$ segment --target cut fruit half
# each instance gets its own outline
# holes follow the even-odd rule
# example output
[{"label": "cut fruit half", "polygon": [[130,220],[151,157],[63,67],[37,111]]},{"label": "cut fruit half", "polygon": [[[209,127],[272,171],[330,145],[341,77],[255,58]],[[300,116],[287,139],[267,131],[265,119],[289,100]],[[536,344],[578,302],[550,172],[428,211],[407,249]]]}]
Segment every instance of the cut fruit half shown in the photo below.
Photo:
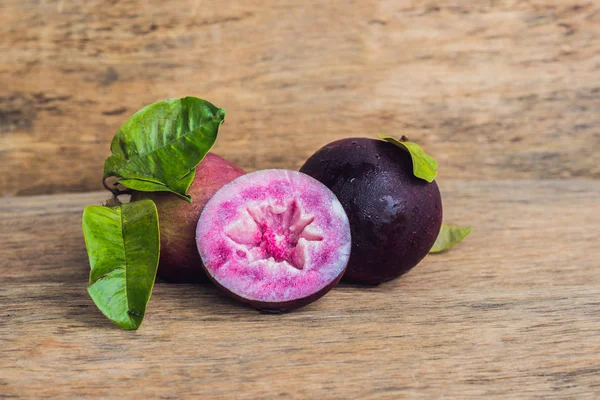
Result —
[{"label": "cut fruit half", "polygon": [[209,200],[198,221],[196,237],[199,252],[208,275],[216,285],[228,294],[259,309],[283,311],[303,306],[325,295],[342,277],[349,259],[351,246],[350,227],[345,211],[336,197],[329,189],[318,181],[300,172],[285,170],[263,170],[241,176],[223,187]]}]

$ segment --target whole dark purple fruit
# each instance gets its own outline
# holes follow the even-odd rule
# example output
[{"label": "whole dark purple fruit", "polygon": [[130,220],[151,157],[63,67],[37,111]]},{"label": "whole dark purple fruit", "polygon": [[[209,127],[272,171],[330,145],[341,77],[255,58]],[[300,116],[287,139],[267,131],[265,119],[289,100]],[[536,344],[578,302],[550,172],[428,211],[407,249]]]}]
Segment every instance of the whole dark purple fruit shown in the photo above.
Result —
[{"label": "whole dark purple fruit", "polygon": [[418,264],[428,253],[436,239],[442,223],[442,205],[440,193],[435,181],[431,183],[413,176],[411,154],[391,143],[367,138],[349,138],[336,141],[326,145],[309,158],[300,170],[325,184],[339,199],[349,218],[352,238],[352,248],[349,263],[343,280],[374,285],[396,278]]}]

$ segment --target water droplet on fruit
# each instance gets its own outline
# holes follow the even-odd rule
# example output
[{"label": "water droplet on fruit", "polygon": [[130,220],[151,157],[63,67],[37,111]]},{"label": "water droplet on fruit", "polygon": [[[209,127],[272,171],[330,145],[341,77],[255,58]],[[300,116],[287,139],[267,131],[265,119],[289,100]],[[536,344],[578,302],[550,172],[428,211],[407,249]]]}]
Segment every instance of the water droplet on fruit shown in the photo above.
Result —
[{"label": "water droplet on fruit", "polygon": [[376,154],[375,157],[376,159],[380,159],[381,158],[379,154]]},{"label": "water droplet on fruit", "polygon": [[350,181],[350,183],[353,183],[355,179],[356,178],[351,178]]}]

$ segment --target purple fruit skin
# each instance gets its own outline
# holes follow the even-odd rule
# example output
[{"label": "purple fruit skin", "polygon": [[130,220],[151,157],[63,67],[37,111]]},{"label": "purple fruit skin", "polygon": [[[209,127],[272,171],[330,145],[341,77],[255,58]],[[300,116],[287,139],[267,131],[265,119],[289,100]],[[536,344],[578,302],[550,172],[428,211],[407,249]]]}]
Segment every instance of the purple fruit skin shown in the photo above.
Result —
[{"label": "purple fruit skin", "polygon": [[300,170],[322,182],[335,193],[349,217],[352,239],[352,248],[349,263],[343,281],[374,285],[396,278],[417,265],[428,253],[436,239],[442,223],[442,201],[436,181],[429,183],[414,176],[412,170],[412,161],[409,153],[388,142],[366,138],[349,138],[333,142],[323,147],[307,160]]},{"label": "purple fruit skin", "polygon": [[152,199],[156,204],[158,212],[160,229],[160,258],[157,274],[160,278],[175,283],[192,283],[209,282],[202,266],[195,239],[196,225],[202,210],[208,201],[221,187],[245,173],[245,171],[219,156],[209,152],[197,167],[195,177],[188,191],[192,198],[192,205],[173,194],[165,192],[136,192],[132,194],[131,202],[143,199]]},{"label": "purple fruit skin", "polygon": [[230,297],[261,311],[272,313],[284,313],[304,306],[314,302],[324,296],[338,284],[344,274],[345,270],[340,273],[338,277],[322,289],[306,297],[284,302],[267,302],[255,300],[249,300],[234,293],[219,283],[209,274],[205,272],[212,283]]}]

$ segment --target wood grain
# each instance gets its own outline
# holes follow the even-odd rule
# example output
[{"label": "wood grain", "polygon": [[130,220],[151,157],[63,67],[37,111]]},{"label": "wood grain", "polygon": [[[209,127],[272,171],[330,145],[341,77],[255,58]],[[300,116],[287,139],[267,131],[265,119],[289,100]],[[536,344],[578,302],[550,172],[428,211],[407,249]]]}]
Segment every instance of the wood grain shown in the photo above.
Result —
[{"label": "wood grain", "polygon": [[466,398],[597,399],[600,395],[600,261],[598,257],[600,181],[588,180],[546,181],[441,181],[446,222],[474,225],[474,233],[451,252],[427,257],[419,266],[401,278],[375,288],[340,285],[320,301],[286,315],[264,315],[226,299],[211,286],[156,284],[144,325],[136,332],[125,332],[112,325],[97,310],[85,292],[88,269],[80,225],[82,207],[103,200],[105,193],[7,198],[0,205],[0,397],[51,398],[94,396],[109,398],[135,397],[178,398],[340,398],[381,399],[416,398]]},{"label": "wood grain", "polygon": [[125,119],[142,106],[164,98],[194,95],[206,98],[229,111],[216,151],[248,170],[273,167],[296,168],[322,144],[347,136],[406,135],[422,144],[441,164],[440,179],[600,178],[600,134],[600,3],[596,1],[545,0],[527,1],[501,0],[494,1],[442,0],[433,2],[378,0],[312,2],[305,0],[239,0],[224,2],[184,0],[178,2],[129,0],[3,0],[0,4],[0,163],[7,173],[0,174],[0,194],[28,195],[101,189],[100,177],[111,137]]}]

